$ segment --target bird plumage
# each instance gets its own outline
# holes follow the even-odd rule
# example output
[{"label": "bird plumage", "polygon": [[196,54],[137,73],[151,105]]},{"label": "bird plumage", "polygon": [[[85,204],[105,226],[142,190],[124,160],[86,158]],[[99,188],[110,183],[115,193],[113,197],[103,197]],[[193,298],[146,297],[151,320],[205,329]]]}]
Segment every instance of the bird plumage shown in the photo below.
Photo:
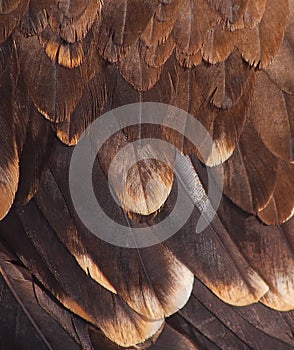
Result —
[{"label": "bird plumage", "polygon": [[[1,0],[0,5],[0,177],[0,273],[0,347],[4,349],[118,349],[122,347],[160,349],[261,349],[265,348],[290,349],[294,347],[294,257],[294,209],[293,129],[294,125],[294,0],[53,0]],[[213,147],[208,149],[204,138],[199,150],[185,137],[195,126],[188,117],[179,121],[177,130],[149,124],[125,127],[109,139],[96,158],[93,169],[93,186],[99,203],[113,220],[129,228],[143,227],[153,233],[153,225],[167,217],[175,205],[178,182],[167,167],[151,159],[137,164],[127,181],[129,185],[125,193],[119,184],[113,184],[119,203],[114,201],[107,182],[108,165],[118,151],[138,139],[156,136],[175,146],[189,161],[183,179],[199,177],[204,190],[208,190],[207,170],[221,165],[224,177],[223,195],[216,215],[202,233],[194,234],[201,211],[196,205],[187,222],[174,236],[156,246],[134,249],[114,246],[93,235],[81,222],[73,205],[68,181],[70,162],[74,147],[87,127],[104,113],[124,105],[145,102],[165,103],[188,112],[206,128],[214,141]],[[163,183],[155,188],[151,202],[146,199],[146,182],[150,179]],[[132,206],[125,200],[127,192],[133,196]],[[161,149],[166,158],[171,159],[167,150]],[[177,115],[168,116],[176,120]]]}]

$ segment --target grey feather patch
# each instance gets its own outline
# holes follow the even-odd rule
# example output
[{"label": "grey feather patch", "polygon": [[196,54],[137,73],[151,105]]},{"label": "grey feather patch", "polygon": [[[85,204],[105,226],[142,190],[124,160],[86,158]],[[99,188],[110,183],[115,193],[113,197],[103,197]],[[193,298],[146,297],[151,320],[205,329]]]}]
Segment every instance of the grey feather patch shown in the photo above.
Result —
[{"label": "grey feather patch", "polygon": [[183,186],[193,203],[198,209],[201,213],[201,216],[196,227],[196,233],[202,232],[209,224],[213,219],[216,213],[204,188],[194,167],[189,156],[185,156],[177,153],[176,158],[176,164],[175,171],[178,179],[179,179],[181,186]]}]

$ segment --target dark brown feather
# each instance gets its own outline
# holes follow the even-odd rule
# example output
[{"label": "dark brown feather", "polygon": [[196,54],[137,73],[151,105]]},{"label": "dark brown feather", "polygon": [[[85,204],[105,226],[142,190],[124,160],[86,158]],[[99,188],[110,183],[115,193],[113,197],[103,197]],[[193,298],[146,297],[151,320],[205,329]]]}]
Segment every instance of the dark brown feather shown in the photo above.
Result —
[{"label": "dark brown feather", "polygon": [[99,116],[104,108],[109,93],[106,81],[106,74],[110,74],[108,68],[101,64],[101,69],[96,74],[86,85],[84,88],[82,97],[77,104],[74,110],[70,115],[69,118],[62,122],[54,124],[53,127],[59,139],[66,144],[70,146],[76,144],[82,134],[90,124],[92,122]]},{"label": "dark brown feather", "polygon": [[15,200],[15,204],[19,205],[23,205],[29,201],[35,193],[39,186],[41,175],[49,160],[50,155],[54,147],[53,144],[53,131],[51,131],[50,123],[32,106],[29,109],[30,118],[27,127],[26,136],[24,141],[24,145],[21,151],[19,162],[20,168],[20,178]]},{"label": "dark brown feather", "polygon": [[[114,294],[108,291],[92,280],[90,276],[87,276],[61,242],[57,239],[55,234],[51,227],[45,224],[37,209],[36,203],[30,202],[24,210],[17,212],[23,226],[33,243],[35,248],[42,258],[51,273],[54,273],[58,283],[64,291],[64,295],[55,294],[55,297],[66,307],[93,324],[98,326],[111,340],[125,347],[142,342],[152,336],[160,327],[163,321],[162,319],[151,321],[143,318],[133,311]],[[34,222],[33,227],[30,219],[31,215],[37,218]],[[48,246],[53,248],[48,250]],[[53,272],[58,270],[58,274]],[[75,283],[78,279],[79,283]]]},{"label": "dark brown feather", "polygon": [[82,95],[83,88],[86,82],[93,77],[96,72],[100,69],[100,59],[95,55],[96,50],[92,42],[91,49],[81,67],[77,67],[70,70],[56,64],[49,59],[45,53],[36,36],[25,38],[19,35],[17,39],[18,44],[20,61],[23,77],[30,96],[39,112],[43,114],[47,119],[57,122],[63,121],[67,119],[73,111],[75,107]]},{"label": "dark brown feather", "polygon": [[136,42],[151,19],[153,12],[152,7],[149,6],[148,1],[141,2],[138,0],[124,0],[119,2],[115,2],[111,0],[106,0],[103,5],[101,15],[101,23],[99,33],[99,44],[100,54],[107,59],[115,63],[121,57],[122,49],[131,46],[136,46]]},{"label": "dark brown feather", "polygon": [[231,158],[223,164],[224,172],[224,193],[235,203],[242,209],[251,213],[256,213],[264,208],[267,204],[274,191],[276,181],[278,165],[278,159],[270,153],[260,140],[257,133],[253,128],[249,120],[245,126],[239,142]]},{"label": "dark brown feather", "polygon": [[[225,198],[219,210],[219,214],[230,235],[238,247],[240,251],[249,263],[259,274],[269,286],[269,290],[261,300],[263,303],[272,308],[280,310],[288,310],[293,308],[293,297],[294,289],[293,270],[294,266],[293,249],[291,242],[284,231],[282,226],[267,226],[262,223],[254,216],[246,214],[234,206]],[[293,219],[288,236],[292,238],[293,232]],[[227,219],[230,214],[231,220]],[[240,236],[239,232],[242,232],[242,236]]]},{"label": "dark brown feather", "polygon": [[16,57],[12,42],[11,40],[1,45],[0,50],[1,59],[0,62],[0,122],[0,142],[1,146],[0,151],[0,218],[2,219],[8,212],[13,202],[18,185],[19,176],[18,151],[22,147],[25,134],[26,114],[21,115],[22,111],[17,102],[23,102],[23,100],[18,98],[16,93],[17,85],[17,78],[18,70]]},{"label": "dark brown feather", "polygon": [[27,8],[24,14],[21,19],[20,26],[21,32],[28,36],[39,34],[46,26],[48,23],[48,11],[50,8],[46,0],[30,0]]},{"label": "dark brown feather", "polygon": [[0,328],[0,344],[2,349],[26,349],[30,348],[47,349],[68,349],[79,350],[79,341],[73,329],[70,337],[55,319],[42,308],[42,304],[49,302],[49,305],[60,313],[62,312],[59,308],[41,288],[35,281],[33,277],[28,270],[18,264],[17,258],[10,254],[1,244],[0,265],[0,270],[1,276],[0,280],[1,298],[0,309],[1,307]]},{"label": "dark brown feather", "polygon": [[[73,0],[52,1],[42,0],[0,0],[0,69],[0,218],[0,239],[16,257],[0,244],[0,263],[13,283],[0,284],[20,296],[20,304],[0,305],[0,309],[15,315],[24,309],[18,305],[31,306],[53,326],[43,331],[51,338],[52,330],[56,329],[55,342],[64,335],[63,347],[75,348],[75,343],[87,350],[132,348],[143,349],[217,349],[221,348],[256,349],[273,348],[281,350],[293,348],[293,311],[281,313],[268,309],[293,310],[293,246],[293,149],[294,111],[293,86],[294,5],[292,0],[125,0],[121,1]],[[177,188],[182,185],[195,206],[191,217],[174,236],[162,244],[142,249],[130,249],[114,246],[90,233],[78,218],[69,192],[68,171],[73,148],[88,125],[103,113],[127,104],[147,101],[170,104],[188,112],[206,128],[215,145],[207,150],[207,136],[200,140],[200,149],[196,149],[182,134],[200,134],[186,116],[169,112],[163,117],[175,120],[177,131],[146,124],[125,128],[108,140],[95,161],[93,172],[93,187],[97,200],[110,218],[129,228],[145,227],[149,236],[158,234],[153,226],[171,213],[177,199]],[[109,164],[118,150],[139,138],[163,138],[179,148],[182,162],[175,181],[171,169],[155,160],[139,161],[127,175],[127,184],[133,207],[124,198],[124,190],[118,175],[111,191],[107,179]],[[214,219],[202,233],[194,232],[206,199],[207,175],[204,163],[211,167],[222,164],[224,172],[224,194]],[[151,213],[139,211],[139,201],[147,203],[147,187],[149,179],[156,180],[156,190],[162,180],[168,188],[165,198],[154,195],[156,204]],[[28,334],[39,343],[41,334],[24,321]],[[165,154],[170,161],[165,149],[152,149],[151,155]],[[119,176],[132,149],[116,169]],[[11,321],[0,335],[0,345],[6,329],[15,329]],[[23,343],[23,335],[18,331],[13,336]],[[4,349],[18,348],[11,340]],[[0,323],[11,316],[0,313]],[[84,179],[78,179],[79,186],[83,189]],[[43,348],[33,343],[26,348]]]},{"label": "dark brown feather", "polygon": [[[136,251],[112,246],[97,238],[85,230],[77,220],[77,230],[71,218],[72,209],[68,209],[63,196],[69,201],[68,185],[66,181],[66,168],[61,172],[59,171],[70,155],[67,151],[63,156],[59,154],[54,173],[56,180],[48,172],[43,185],[36,196],[38,204],[61,240],[72,253],[85,272],[89,272],[92,278],[109,290],[119,293],[124,300],[133,308],[148,317],[159,318],[171,313],[174,308],[178,308],[182,298],[189,295],[189,289],[178,281],[176,277],[176,271],[180,269],[185,280],[193,279],[190,272],[185,268],[167,251],[162,246]],[[103,188],[99,190],[104,209],[108,208],[116,218],[115,220],[123,224],[127,223],[121,209],[115,207],[111,198],[104,173],[98,168],[95,173],[97,184]],[[157,273],[161,273],[161,283],[157,282]],[[51,206],[54,201],[57,210],[52,211]],[[151,259],[153,255],[157,257],[158,261]],[[173,293],[169,294],[169,289],[173,287]],[[116,265],[115,274],[112,264]],[[104,252],[97,256],[97,251]],[[161,266],[160,271],[154,266]],[[64,213],[68,218],[64,221]],[[61,194],[58,187],[63,189]],[[58,181],[59,186],[54,182]],[[125,262],[122,266],[121,261]]]},{"label": "dark brown feather", "polygon": [[[29,0],[23,0],[17,1],[14,0],[10,1],[5,1],[3,5],[2,6],[2,10],[0,13],[0,43],[3,43],[11,34],[18,24],[29,3]],[[8,2],[10,2],[9,8],[6,4]]]}]

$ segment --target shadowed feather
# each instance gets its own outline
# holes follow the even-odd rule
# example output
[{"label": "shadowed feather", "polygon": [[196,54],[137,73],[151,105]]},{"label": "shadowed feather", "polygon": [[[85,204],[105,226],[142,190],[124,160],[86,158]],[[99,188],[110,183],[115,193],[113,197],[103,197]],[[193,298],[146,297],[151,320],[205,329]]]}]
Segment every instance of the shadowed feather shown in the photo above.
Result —
[{"label": "shadowed feather", "polygon": [[[294,87],[294,0],[288,0],[29,0],[0,0],[0,348],[6,350],[23,349],[114,350],[125,349],[179,350],[218,349],[291,349],[294,345],[294,252],[294,178],[293,173]],[[79,210],[70,193],[69,170],[74,148],[86,130],[93,152],[99,143],[88,126],[103,114],[122,106],[136,103],[139,124],[126,126],[118,109],[114,119],[99,130],[106,133],[114,127],[121,129],[105,141],[96,156],[92,171],[92,186],[95,197],[107,217],[124,228],[134,240],[138,228],[145,228],[145,242],[152,236],[158,243],[153,246],[128,248],[114,245],[101,239],[106,232],[102,222],[96,222],[99,231],[95,236],[79,218]],[[192,213],[174,235],[162,242],[160,225],[171,215],[169,234],[185,213],[175,211],[181,191],[193,208]],[[158,123],[150,125],[157,111],[142,120],[144,102],[170,104]],[[92,220],[96,220],[96,209],[83,207]],[[149,139],[164,140],[178,149],[171,149]],[[79,187],[84,191],[87,178],[74,179]],[[218,205],[211,195],[212,183],[220,200]],[[207,227],[198,233],[198,224],[203,217]],[[199,135],[197,148],[188,138]],[[199,132],[199,122],[206,130],[205,136]],[[162,125],[172,121],[176,130]],[[218,175],[218,169],[223,171],[223,186]],[[87,157],[78,163],[83,169]]]}]

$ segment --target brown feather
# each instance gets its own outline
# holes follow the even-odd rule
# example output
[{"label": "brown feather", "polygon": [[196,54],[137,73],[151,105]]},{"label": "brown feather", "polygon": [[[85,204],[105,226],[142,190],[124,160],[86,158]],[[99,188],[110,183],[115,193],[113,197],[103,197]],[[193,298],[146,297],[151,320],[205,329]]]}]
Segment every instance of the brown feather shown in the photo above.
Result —
[{"label": "brown feather", "polygon": [[247,6],[248,0],[207,0],[208,4],[213,8],[221,15],[223,19],[230,22],[230,23],[234,23],[238,21],[239,17],[243,15]]},{"label": "brown feather", "polygon": [[266,6],[267,0],[248,0],[247,7],[244,16],[244,20],[245,26],[250,28],[254,27],[259,24],[264,14]]},{"label": "brown feather", "polygon": [[183,0],[172,33],[175,42],[177,47],[180,51],[190,55],[195,53],[199,51],[205,40],[208,32],[216,25],[218,18],[217,14],[212,11],[205,0],[195,1]]},{"label": "brown feather", "polygon": [[24,14],[21,19],[20,24],[20,28],[21,32],[28,36],[39,34],[48,24],[48,10],[50,10],[46,0],[30,0],[27,8]]},{"label": "brown feather", "polygon": [[[66,299],[62,296],[54,295],[63,305],[87,320],[96,325],[113,341],[125,347],[129,346],[142,342],[154,334],[160,327],[163,321],[161,320],[151,321],[144,319],[134,312],[122,302],[119,298],[96,283],[80,269],[79,265],[75,262],[73,258],[60,241],[56,239],[55,233],[48,225],[44,225],[42,218],[38,213],[38,209],[34,203],[30,202],[25,209],[18,212],[19,217],[27,233],[34,244],[35,248],[42,257],[51,272],[60,271],[56,277],[59,283],[65,291]],[[35,219],[32,231],[30,218],[32,214]],[[69,270],[60,267],[68,266]],[[53,248],[48,250],[48,245]],[[74,283],[78,280],[80,283]]]},{"label": "brown feather", "polygon": [[[193,278],[191,272],[183,265],[168,251],[160,245],[140,250],[116,247],[103,241],[87,231],[76,217],[77,229],[71,217],[74,208],[66,206],[70,201],[70,197],[67,180],[68,169],[71,151],[60,145],[57,149],[55,160],[52,164],[54,177],[49,173],[44,177],[44,181],[36,197],[38,204],[57,234],[59,238],[65,245],[85,272],[89,274],[93,279],[109,290],[117,292],[133,309],[149,318],[158,319],[170,314],[181,307],[190,294]],[[106,212],[112,213],[113,219],[122,224],[134,224],[127,221],[125,215],[120,208],[114,205],[108,186],[107,179],[97,162],[94,173],[94,180],[98,187],[100,202]],[[54,202],[56,210],[52,210],[51,206]],[[187,283],[182,283],[183,277]],[[157,278],[159,273],[161,275],[160,279]],[[98,250],[102,254],[97,254]]]},{"label": "brown feather", "polygon": [[[294,271],[293,248],[293,161],[294,104],[292,75],[294,35],[294,2],[286,0],[144,0],[102,1],[66,0],[50,2],[46,0],[0,0],[0,42],[10,36],[0,47],[0,217],[6,215],[0,223],[0,238],[16,255],[16,272],[29,270],[29,274],[19,274],[20,280],[33,274],[36,285],[34,297],[42,308],[85,349],[118,349],[124,347],[172,349],[267,348],[283,350],[293,347],[293,312],[282,314],[266,308],[259,301],[276,310],[293,310]],[[87,126],[104,112],[126,104],[146,101],[172,104],[191,114],[202,123],[215,142],[214,148],[207,150],[207,138],[201,139],[200,153],[182,134],[198,134],[185,116],[168,113],[163,117],[175,120],[178,130],[174,131],[145,124],[125,128],[108,140],[97,157],[93,169],[93,187],[97,199],[109,217],[132,230],[144,226],[150,235],[158,234],[153,226],[170,214],[176,201],[176,189],[183,181],[195,207],[192,215],[180,231],[162,244],[142,249],[130,249],[114,246],[91,234],[79,219],[71,200],[68,184],[68,170],[72,149]],[[128,173],[126,192],[119,177],[129,158],[137,159],[134,149],[120,159],[111,193],[107,178],[109,165],[116,152],[139,138],[160,137],[177,146],[187,161],[179,173],[182,181],[174,181],[174,174],[167,166],[153,159],[138,162]],[[194,232],[206,197],[206,168],[200,161],[210,166],[223,163],[224,177],[224,195],[215,218],[202,233]],[[141,146],[143,152],[156,159],[160,150],[172,164],[174,160],[163,148],[159,150]],[[152,204],[145,200],[149,179],[154,181]],[[237,308],[224,304],[221,300],[234,305],[256,304],[249,307]],[[133,200],[132,205],[125,200],[127,192]],[[52,150],[49,168],[44,167]],[[193,274],[197,275],[192,296]],[[202,195],[200,203],[194,201],[196,195]],[[117,345],[110,345],[102,333]],[[138,205],[145,201],[145,211]],[[161,183],[166,190],[162,197]],[[63,143],[56,139],[52,129]],[[120,200],[116,204],[113,194]],[[81,188],[85,183],[78,179]],[[189,299],[187,306],[179,311]]]},{"label": "brown feather", "polygon": [[176,16],[173,16],[170,20],[162,21],[161,21],[156,18],[156,13],[151,19],[141,35],[141,38],[148,47],[152,47],[162,43],[166,41],[170,34],[174,25],[175,19],[176,21]]},{"label": "brown feather", "polygon": [[290,42],[286,33],[283,43],[273,61],[265,70],[265,71],[269,76],[277,85],[279,88],[289,94],[294,94],[294,56],[292,47],[290,46]]},{"label": "brown feather", "polygon": [[101,69],[96,74],[86,85],[83,91],[83,95],[77,104],[74,110],[70,115],[69,118],[62,122],[56,123],[53,127],[56,134],[61,141],[70,146],[76,144],[82,134],[90,124],[92,122],[100,115],[106,103],[108,91],[106,83],[105,69],[110,74],[106,67],[101,66]]},{"label": "brown feather", "polygon": [[50,154],[54,148],[53,143],[53,133],[51,129],[49,121],[46,120],[42,117],[32,105],[29,111],[30,118],[27,126],[26,135],[23,148],[22,148],[19,161],[20,171],[20,176],[18,188],[15,199],[15,205],[22,205],[28,202],[32,198],[39,186],[41,175],[48,162]]},{"label": "brown feather", "polygon": [[[1,143],[0,152],[0,218],[2,219],[8,212],[13,202],[18,185],[19,176],[18,151],[21,149],[25,135],[26,118],[25,107],[23,111],[17,103],[24,102],[25,97],[19,98],[16,93],[17,87],[17,77],[18,71],[16,54],[11,40],[0,46],[0,111],[0,145]],[[25,112],[22,117],[21,112]]]},{"label": "brown feather", "polygon": [[294,96],[286,94],[284,94],[285,103],[286,103],[287,112],[289,117],[290,129],[291,134],[289,146],[289,150],[291,157],[290,157],[292,164],[294,160]]},{"label": "brown feather", "polygon": [[170,35],[164,42],[157,45],[152,46],[148,47],[142,45],[142,55],[147,65],[158,68],[159,67],[166,63],[166,62],[170,57],[174,49],[175,45],[174,41]]},{"label": "brown feather", "polygon": [[256,213],[266,206],[274,191],[276,181],[278,165],[278,160],[267,149],[259,139],[257,132],[253,128],[250,121],[247,121],[239,142],[232,156],[223,164],[224,174],[224,193],[235,203],[242,209],[251,213]]},{"label": "brown feather", "polygon": [[123,77],[137,90],[141,92],[148,90],[155,85],[158,80],[160,76],[161,70],[160,68],[151,67],[146,64],[142,56],[141,48],[139,41],[129,47],[126,53],[118,64],[118,67]]},{"label": "brown feather", "polygon": [[[216,215],[208,226],[201,232],[196,232],[196,226],[199,220],[200,214],[199,210],[195,207],[191,216],[183,227],[172,237],[165,242],[175,255],[181,261],[214,293],[221,299],[226,302],[235,305],[247,305],[260,299],[267,292],[268,287],[259,274],[250,267],[242,255],[218,216]],[[187,172],[187,177],[191,179],[195,175],[188,173],[191,171],[185,168],[182,172]],[[193,159],[193,165],[198,169],[202,167],[199,162]]]},{"label": "brown feather", "polygon": [[[260,301],[272,308],[280,310],[289,310],[293,308],[294,292],[294,277],[293,273],[294,265],[293,248],[284,231],[282,226],[267,226],[262,223],[254,216],[246,214],[231,204],[225,197],[219,211],[222,220],[230,233],[230,235],[247,261],[269,286],[269,290]],[[285,174],[278,174],[281,176],[285,179]],[[294,234],[289,230],[290,236]]]},{"label": "brown feather", "polygon": [[18,7],[21,0],[3,0],[1,1],[0,10],[0,14],[8,14],[15,10]]},{"label": "brown feather", "polygon": [[265,208],[258,213],[258,217],[265,223],[269,225],[275,225],[280,224],[287,221],[293,216],[294,212],[294,193],[293,189],[294,177],[294,164],[288,164],[280,160],[277,175],[276,183],[274,192],[272,196],[267,204]]},{"label": "brown feather", "polygon": [[214,27],[208,31],[202,48],[201,47],[201,52],[203,56],[203,59],[212,64],[223,61],[230,55],[233,50],[236,44],[239,34],[238,30],[233,32],[229,31],[225,28],[225,24],[221,22]]},{"label": "brown feather", "polygon": [[[92,0],[87,2],[81,1],[80,2],[74,1],[63,1],[63,5],[58,7],[52,14],[50,17],[50,22],[51,28],[55,31],[60,32],[60,37],[64,40],[69,43],[73,43],[77,41],[81,40],[85,37],[92,26],[95,20],[99,15],[101,7],[100,1]],[[74,7],[73,4],[78,6]]]},{"label": "brown feather", "polygon": [[180,64],[182,66],[186,68],[191,68],[198,65],[202,62],[202,56],[200,51],[197,52],[197,53],[189,55],[184,52],[182,52],[177,48],[176,47],[175,54],[176,58]]},{"label": "brown feather", "polygon": [[216,107],[224,109],[228,109],[237,103],[244,92],[250,78],[252,78],[253,72],[243,60],[238,52],[234,51],[225,61],[215,64],[204,64],[200,65],[195,69],[197,82],[201,88],[204,98],[212,103]]},{"label": "brown feather", "polygon": [[156,19],[163,22],[171,20],[177,15],[178,11],[180,8],[182,1],[180,0],[169,0],[167,1],[163,0],[159,0],[159,4],[155,11]]},{"label": "brown feather", "polygon": [[101,15],[101,23],[99,31],[99,51],[102,56],[115,63],[120,58],[124,48],[131,46],[136,46],[136,42],[151,19],[153,12],[152,7],[148,6],[148,2],[141,3],[139,0],[124,0],[119,2],[115,2],[111,0],[106,0],[103,5]]},{"label": "brown feather", "polygon": [[[198,119],[211,135],[214,145],[211,150],[211,145],[207,148],[207,140],[202,140],[198,151],[188,142],[185,148],[186,153],[197,154],[200,159],[210,166],[217,165],[226,160],[232,155],[241,134],[243,127],[248,115],[248,111],[250,104],[254,79],[253,72],[248,69],[238,54],[234,53],[225,63],[220,63],[214,66],[203,63],[195,68],[195,78],[196,82],[200,87],[204,101],[195,113],[196,118]],[[193,129],[193,125],[187,125],[186,129],[188,133]],[[193,99],[197,100],[194,92]],[[199,153],[206,156],[206,160]],[[221,108],[216,108],[214,105]]]},{"label": "brown feather", "polygon": [[264,144],[275,156],[280,157],[287,161],[291,160],[292,156],[290,147],[291,141],[291,130],[290,119],[293,119],[294,117],[287,109],[283,92],[274,84],[264,72],[260,72],[257,76],[252,103],[250,110],[250,118],[258,136]]},{"label": "brown feather", "polygon": [[267,1],[264,14],[260,24],[252,29],[244,29],[239,36],[237,46],[245,60],[252,66],[263,68],[269,65],[277,53],[282,43],[287,21],[288,13],[288,0],[274,0],[272,1]]},{"label": "brown feather", "polygon": [[[24,268],[14,255],[10,254],[1,243],[0,264],[0,272],[1,276],[0,281],[2,299],[0,304],[2,317],[0,321],[1,325],[0,329],[1,345],[6,348],[21,348],[25,343],[28,348],[49,349],[57,348],[62,349],[73,349],[78,350],[80,342],[71,324],[71,317],[68,315],[67,329],[71,329],[70,336],[52,316],[53,309],[58,314],[63,316],[63,325],[66,323],[64,319],[64,311],[60,306],[53,302],[50,298],[35,281],[34,278],[28,270]],[[45,311],[42,306],[47,302],[51,307],[51,312]],[[15,324],[16,318],[20,322],[21,328]],[[8,297],[10,292],[11,298]]]},{"label": "brown feather", "polygon": [[[218,299],[196,278],[192,297],[186,307],[180,313],[183,318],[182,320],[178,315],[171,319],[172,324],[199,344],[208,349],[230,348],[232,344],[239,349],[258,349],[275,347],[273,348],[283,350],[290,350],[293,346],[291,313],[281,312],[274,311],[259,303],[244,307],[232,307]],[[205,335],[205,340],[200,337],[200,334]],[[204,343],[206,342],[210,340],[209,344]]]},{"label": "brown feather", "polygon": [[100,69],[100,60],[96,53],[96,49],[93,42],[91,45],[87,57],[80,67],[77,67],[70,70],[51,61],[47,56],[40,45],[36,36],[25,38],[18,35],[17,40],[19,50],[20,62],[25,83],[30,96],[39,112],[49,119],[58,122],[66,120],[73,111],[78,101],[81,97],[83,88],[86,82],[93,77],[96,71]]},{"label": "brown feather", "polygon": [[0,13],[0,44],[6,40],[11,34],[18,24],[29,3],[29,0],[22,0],[18,2],[14,0],[12,1],[10,1],[10,2],[12,6],[8,8],[4,5],[7,10],[7,14],[3,7],[4,12]]}]

